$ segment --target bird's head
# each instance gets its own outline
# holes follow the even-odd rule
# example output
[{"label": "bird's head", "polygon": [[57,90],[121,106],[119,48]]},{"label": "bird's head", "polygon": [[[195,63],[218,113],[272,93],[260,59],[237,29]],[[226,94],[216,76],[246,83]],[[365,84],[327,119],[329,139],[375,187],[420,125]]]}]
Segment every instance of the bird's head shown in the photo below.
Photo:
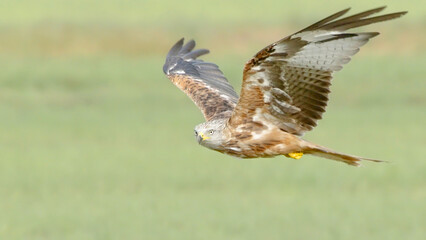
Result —
[{"label": "bird's head", "polygon": [[214,121],[205,122],[200,124],[196,126],[194,130],[195,136],[199,144],[212,149],[219,150],[220,150],[223,142],[224,141],[223,130],[225,126],[225,121],[223,120],[212,120]]}]

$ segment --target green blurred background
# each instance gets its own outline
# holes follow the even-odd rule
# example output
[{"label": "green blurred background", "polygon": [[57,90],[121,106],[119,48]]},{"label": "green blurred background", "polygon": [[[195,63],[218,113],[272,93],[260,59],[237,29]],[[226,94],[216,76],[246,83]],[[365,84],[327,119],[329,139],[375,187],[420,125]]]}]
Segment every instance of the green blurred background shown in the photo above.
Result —
[{"label": "green blurred background", "polygon": [[[426,233],[426,86],[424,77],[426,73],[426,6],[423,1],[328,1],[205,1],[55,0],[1,0],[0,8],[0,239],[295,239],[425,239]],[[167,51],[180,37],[195,38],[199,47],[209,48],[212,53],[203,58],[218,64],[239,92],[243,65],[251,56],[266,45],[306,26],[312,22],[349,6],[353,7],[352,13],[387,4],[387,12],[408,10],[409,14],[400,19],[362,28],[367,31],[381,31],[381,35],[365,46],[352,62],[336,75],[327,112],[315,130],[304,138],[346,153],[388,160],[390,164],[365,163],[363,167],[356,168],[332,161],[307,156],[297,161],[281,157],[270,159],[242,160],[223,155],[198,146],[193,136],[193,127],[203,121],[201,114],[188,98],[171,84],[162,73],[162,65]]]}]

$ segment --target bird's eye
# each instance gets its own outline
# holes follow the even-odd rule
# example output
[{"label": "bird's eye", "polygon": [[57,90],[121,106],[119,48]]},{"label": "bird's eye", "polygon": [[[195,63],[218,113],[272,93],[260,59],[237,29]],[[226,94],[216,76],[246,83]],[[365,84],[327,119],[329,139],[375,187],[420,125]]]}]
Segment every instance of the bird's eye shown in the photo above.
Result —
[{"label": "bird's eye", "polygon": [[209,133],[209,134],[213,134],[214,132],[214,130],[210,130]]},{"label": "bird's eye", "polygon": [[194,132],[196,137],[198,134],[198,133],[195,129]]}]

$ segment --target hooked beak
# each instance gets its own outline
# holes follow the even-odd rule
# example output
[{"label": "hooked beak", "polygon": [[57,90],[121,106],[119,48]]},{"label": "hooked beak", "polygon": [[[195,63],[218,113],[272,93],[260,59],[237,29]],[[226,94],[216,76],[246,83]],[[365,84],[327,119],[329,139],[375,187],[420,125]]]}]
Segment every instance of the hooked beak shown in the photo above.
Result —
[{"label": "hooked beak", "polygon": [[202,133],[198,133],[200,134],[197,136],[197,140],[199,144],[200,142],[211,138],[206,136]]}]

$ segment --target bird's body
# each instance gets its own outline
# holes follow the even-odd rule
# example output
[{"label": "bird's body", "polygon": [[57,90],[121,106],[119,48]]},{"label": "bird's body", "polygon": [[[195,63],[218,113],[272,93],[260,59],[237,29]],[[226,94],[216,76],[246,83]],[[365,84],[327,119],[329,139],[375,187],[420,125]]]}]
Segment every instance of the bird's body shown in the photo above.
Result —
[{"label": "bird's body", "polygon": [[301,139],[303,133],[312,129],[325,111],[333,72],[340,70],[360,48],[371,38],[379,34],[377,32],[347,33],[345,30],[399,17],[407,12],[394,13],[375,17],[367,17],[384,9],[381,7],[344,18],[338,19],[350,9],[340,11],[296,33],[265,47],[246,63],[243,75],[243,83],[240,98],[235,92],[217,66],[197,59],[201,55],[208,53],[206,49],[193,50],[196,42],[190,41],[183,46],[183,39],[176,43],[169,52],[163,70],[170,80],[190,97],[203,112],[206,122],[196,126],[195,134],[200,144],[215,151],[242,158],[272,157],[280,155],[298,159],[305,153],[344,162],[351,165],[359,165],[360,160],[375,160],[339,153]]},{"label": "bird's body", "polygon": [[294,135],[285,132],[274,126],[268,127],[261,126],[253,132],[241,131],[243,132],[233,131],[228,129],[224,132],[228,132],[230,141],[223,142],[223,150],[217,150],[220,152],[230,155],[242,158],[274,157],[280,155],[287,155],[293,153],[297,153],[306,151],[309,143]]}]

